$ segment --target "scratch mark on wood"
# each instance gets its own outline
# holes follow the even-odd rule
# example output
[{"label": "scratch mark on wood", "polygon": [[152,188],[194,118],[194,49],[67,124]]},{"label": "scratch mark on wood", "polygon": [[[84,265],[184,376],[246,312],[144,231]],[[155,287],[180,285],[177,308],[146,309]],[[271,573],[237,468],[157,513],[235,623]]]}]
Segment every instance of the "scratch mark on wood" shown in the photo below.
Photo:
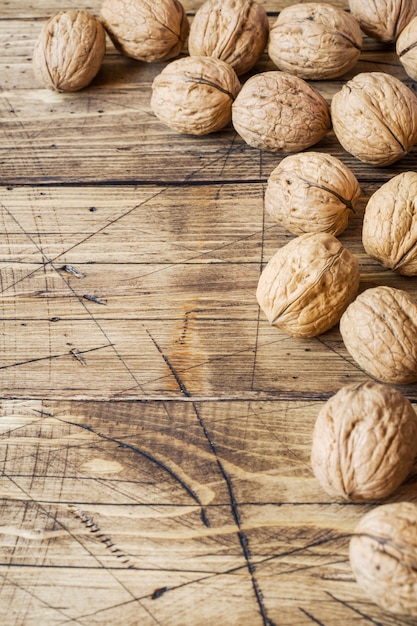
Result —
[{"label": "scratch mark on wood", "polygon": [[362,371],[361,370],[357,364],[352,360],[350,360],[344,355],[333,347],[321,337],[315,337],[315,341],[316,340],[320,343],[327,349],[334,353],[336,355],[341,359],[353,367],[355,367],[358,371]]},{"label": "scratch mark on wood", "polygon": [[85,277],[85,274],[80,272],[73,267],[72,265],[66,264],[63,266],[62,266],[61,270],[75,276],[76,277],[80,279]]},{"label": "scratch mark on wood", "polygon": [[[221,474],[226,483],[229,495],[232,513],[234,519],[238,530],[237,534],[245,560],[247,568],[251,577],[252,585],[263,622],[264,626],[275,626],[274,622],[268,617],[261,590],[255,575],[255,567],[252,561],[247,537],[242,527],[237,501],[235,497],[232,481],[223,464],[218,454],[217,446],[211,437],[205,424],[197,408],[197,406],[194,401],[192,405],[196,416],[215,459]],[[191,395],[170,363],[148,331],[147,332],[151,339],[162,355],[168,366],[175,378],[181,390],[187,397],[191,397]]]},{"label": "scratch mark on wood", "polygon": [[[9,585],[29,596],[35,600],[49,609],[57,612],[62,618],[66,618],[65,622],[60,623],[67,623],[68,615],[59,607],[54,606],[42,598],[37,595],[26,586],[28,585],[22,585],[18,584],[15,580],[12,580],[8,575],[8,571],[4,574],[0,573],[0,576],[3,580],[2,588],[7,585]],[[79,624],[78,620],[72,620],[70,621]]]},{"label": "scratch mark on wood", "polygon": [[300,607],[298,607],[301,612],[312,621],[315,623],[320,625],[321,626],[325,626],[325,624],[316,618],[310,613],[304,609]]},{"label": "scratch mark on wood", "polygon": [[[164,187],[141,202],[135,205],[126,211],[122,214],[109,221],[94,232],[85,237],[81,240],[74,244],[64,251],[52,258],[50,262],[53,263],[60,257],[69,252],[73,250],[80,245],[86,243],[90,239],[94,237],[98,234],[108,229],[121,220],[127,217],[139,208],[143,206],[165,192],[167,188]],[[20,224],[18,224],[20,228],[24,231]],[[10,216],[15,219],[12,215]]]},{"label": "scratch mark on wood", "polygon": [[70,352],[81,365],[86,366],[86,361],[83,357],[80,351],[76,348],[72,348],[70,351]]},{"label": "scratch mark on wood", "polygon": [[217,447],[215,443],[212,439],[195,403],[193,403],[194,412],[212,451],[214,455],[221,474],[226,483],[230,499],[232,514],[238,529],[238,538],[241,546],[248,570],[250,574],[253,588],[257,602],[263,621],[264,626],[275,626],[274,622],[268,617],[267,610],[263,600],[263,596],[255,574],[255,567],[252,561],[251,554],[247,537],[242,527],[238,505],[234,492],[232,480],[225,468],[218,454]]},{"label": "scratch mark on wood", "polygon": [[[66,353],[57,354],[49,355],[45,357],[41,357],[30,359],[24,361],[18,362],[12,364],[0,366],[0,370],[7,369],[41,361],[61,358],[68,355],[67,351]],[[106,344],[106,345],[88,349],[87,350],[79,351],[80,356],[81,355],[103,349],[107,348],[112,347],[112,344]]]},{"label": "scratch mark on wood", "polygon": [[203,504],[198,496],[195,492],[178,474],[162,461],[150,453],[132,444],[127,443],[113,437],[108,436],[103,433],[95,431],[92,427],[85,424],[69,421],[56,417],[57,420],[68,425],[72,425],[88,431],[100,438],[117,444],[122,448],[131,450],[134,452],[139,454],[158,466],[170,475],[175,481],[179,483],[182,487],[198,505],[201,511],[201,518],[205,526],[209,527],[210,525]]},{"label": "scratch mark on wood", "polygon": [[[15,223],[36,249],[43,255],[44,259],[43,265],[44,267],[49,264],[65,283],[72,294],[76,297],[87,313],[113,349],[116,356],[122,365],[133,379],[136,385],[144,394],[146,393],[141,384],[134,373],[123,358],[115,346],[110,340],[104,328],[96,319],[84,302],[82,297],[76,292],[70,283],[59,269],[54,263],[58,258],[79,246],[106,229],[132,213],[166,191],[166,187],[134,206],[127,211],[108,222],[96,231],[62,252],[51,259],[46,258],[40,246],[32,236],[28,233],[9,209],[0,201],[0,206]],[[2,293],[28,277],[38,270],[33,270],[32,272],[4,288]]]},{"label": "scratch mark on wood", "polygon": [[11,476],[4,473],[3,475],[11,481],[28,499],[28,503],[30,502],[34,504],[47,518],[51,519],[61,528],[92,557],[97,564],[106,571],[107,571],[117,584],[129,594],[133,601],[137,602],[148,612],[146,608],[141,604],[140,599],[136,598],[134,594],[130,591],[123,581],[119,580],[112,569],[105,567],[97,556],[90,550],[88,546],[83,544],[77,536],[58,519],[57,514],[53,514],[44,506],[38,501],[34,499],[26,489],[25,489],[16,481]]},{"label": "scratch mark on wood", "polygon": [[153,600],[160,598],[165,592],[169,591],[170,588],[168,586],[164,586],[166,587],[159,588],[154,591],[151,597],[152,601]]},{"label": "scratch mark on wood", "polygon": [[[259,341],[260,319],[260,307],[258,307],[256,325],[256,330],[254,352],[252,369],[251,386],[251,390],[253,390],[255,381],[255,375],[257,364]],[[260,264],[259,273],[261,274],[263,265],[265,242],[265,207],[262,214],[261,246],[260,251]],[[264,197],[265,193],[263,189],[263,206],[265,206]]]},{"label": "scratch mark on wood", "polygon": [[278,559],[296,554],[302,552],[308,551],[312,548],[320,546],[332,542],[336,542],[342,540],[350,539],[352,535],[350,532],[345,534],[341,534],[334,537],[327,537],[322,539],[318,539],[307,544],[299,547],[295,548],[276,554],[266,557],[262,562],[272,561]]},{"label": "scratch mark on wood", "polygon": [[83,297],[85,300],[93,302],[97,304],[104,305],[108,304],[107,303],[107,300],[99,297],[87,294],[84,294]]},{"label": "scratch mark on wood", "polygon": [[232,153],[234,152],[235,148],[235,144],[237,137],[237,133],[235,132],[229,145],[224,155],[224,160],[221,168],[220,175],[219,177],[223,177],[226,166],[229,160]]},{"label": "scratch mark on wood", "polygon": [[118,558],[123,558],[122,563],[133,569],[136,567],[127,554],[115,546],[110,538],[102,532],[93,519],[76,506],[71,504],[69,507],[74,515],[83,522],[86,527],[93,533],[100,533],[96,535],[104,545],[108,549]]},{"label": "scratch mark on wood", "polygon": [[[234,153],[244,153],[247,147],[241,144],[234,145],[232,148],[229,143],[225,148],[223,146],[218,150],[213,154],[215,154],[214,158],[209,159],[199,167],[198,167],[184,177],[184,182],[188,182],[195,177],[200,173],[205,171],[209,167],[213,166],[220,161],[224,163],[225,158],[228,159]],[[251,161],[254,159],[252,157],[248,157],[247,161]],[[241,167],[243,164],[241,162]],[[224,170],[224,164],[223,167]]]},{"label": "scratch mark on wood", "polygon": [[53,417],[55,415],[52,413],[48,412],[44,410],[40,410],[32,408],[33,412],[37,413],[41,415],[49,417]]},{"label": "scratch mark on wood", "polygon": [[341,604],[347,608],[353,611],[359,615],[366,620],[376,625],[377,626],[384,626],[384,624],[376,620],[359,610],[354,607],[347,602],[339,598],[338,598],[331,593],[326,591],[326,594],[330,597],[335,601]]},{"label": "scratch mark on wood", "polygon": [[183,384],[178,374],[161,348],[153,337],[145,327],[145,330],[148,335],[165,362],[176,381],[180,390],[185,396],[190,397],[191,395],[187,390]]}]

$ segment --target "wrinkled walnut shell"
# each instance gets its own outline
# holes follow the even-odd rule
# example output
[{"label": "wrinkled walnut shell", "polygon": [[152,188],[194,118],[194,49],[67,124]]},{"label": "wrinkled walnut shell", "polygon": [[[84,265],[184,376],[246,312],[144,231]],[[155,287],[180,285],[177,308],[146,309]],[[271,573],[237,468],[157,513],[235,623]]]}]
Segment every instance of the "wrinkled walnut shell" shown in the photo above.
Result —
[{"label": "wrinkled walnut shell", "polygon": [[313,435],[311,458],[313,472],[325,491],[333,497],[348,501],[373,501],[385,498],[395,491],[407,477],[413,465],[417,450],[417,416],[409,400],[394,388],[369,381],[365,383],[348,385],[342,388],[323,405],[317,417]]},{"label": "wrinkled walnut shell", "polygon": [[101,23],[89,12],[82,10],[65,10],[54,15],[44,24],[35,46],[33,54],[33,68],[35,76],[47,88],[61,92],[72,92],[77,91],[85,87],[93,80],[100,68],[106,49],[105,31]]},{"label": "wrinkled walnut shell", "polygon": [[343,148],[360,160],[371,165],[382,166],[390,165],[404,156],[410,151],[417,140],[417,98],[410,88],[394,76],[381,72],[369,72],[359,74],[347,82],[332,98],[331,109],[333,128],[336,136]]},{"label": "wrinkled walnut shell", "polygon": [[364,33],[373,38],[381,42],[390,43],[394,42],[404,28],[417,13],[417,0],[349,0],[349,7],[352,14],[358,21]]},{"label": "wrinkled walnut shell", "polygon": [[188,48],[191,55],[196,56],[212,56],[220,59],[230,64],[238,75],[248,72],[256,63],[265,49],[268,40],[269,26],[267,15],[264,8],[253,0],[206,0],[197,11],[191,24],[188,42]]},{"label": "wrinkled walnut shell", "polygon": [[147,62],[165,61],[180,55],[189,32],[189,22],[182,4],[177,0],[104,0],[101,7],[100,16],[105,28],[116,48],[124,55]]},{"label": "wrinkled walnut shell", "polygon": [[378,286],[364,291],[350,304],[340,319],[340,331],[347,350],[359,366],[371,376],[382,382],[394,384],[405,384],[417,381],[417,305],[405,291],[386,286]]},{"label": "wrinkled walnut shell", "polygon": [[417,173],[412,171],[400,173],[381,186],[370,198],[366,207],[363,220],[362,239],[365,250],[369,255],[377,260],[385,267],[404,275],[411,276],[417,275]]},{"label": "wrinkled walnut shell", "polygon": [[230,122],[232,104],[240,88],[240,83],[232,67],[221,60],[211,57],[189,57],[179,59],[168,64],[154,80],[152,87],[151,107],[155,115],[169,127],[180,133],[202,135],[220,130]]},{"label": "wrinkled walnut shell", "polygon": [[354,207],[360,195],[359,183],[353,173],[336,157],[321,152],[303,152],[285,157],[269,176],[265,196],[265,208],[272,218],[291,232],[298,235],[307,232],[328,232],[336,236],[344,231],[348,224],[349,219],[354,213]]},{"label": "wrinkled walnut shell", "polygon": [[270,71],[254,75],[244,84],[232,107],[232,120],[235,130],[250,146],[273,152],[298,152],[315,144],[330,130],[331,124],[329,107],[321,94],[303,79],[282,71]]},{"label": "wrinkled walnut shell", "polygon": [[357,582],[372,600],[386,611],[399,616],[417,617],[417,504],[410,502],[399,502],[381,505],[368,512],[358,523],[350,542],[349,553],[351,566]]},{"label": "wrinkled walnut shell", "polygon": [[355,296],[359,285],[359,267],[357,258],[344,248],[338,239],[327,233],[318,232],[301,235],[279,249],[264,268],[259,280],[256,294],[258,302],[269,322],[288,334],[297,337],[313,337],[325,332],[336,324],[345,309]]},{"label": "wrinkled walnut shell", "polygon": [[296,75],[302,78],[318,80],[335,78],[343,75],[355,66],[361,52],[362,44],[362,33],[358,22],[353,16],[340,8],[322,3],[311,2],[303,4],[297,4],[285,7],[280,13],[270,32],[268,52],[271,59],[279,69]]},{"label": "wrinkled walnut shell", "polygon": [[397,38],[396,47],[396,52],[402,65],[404,68],[408,76],[417,81],[417,15],[408,23]]}]

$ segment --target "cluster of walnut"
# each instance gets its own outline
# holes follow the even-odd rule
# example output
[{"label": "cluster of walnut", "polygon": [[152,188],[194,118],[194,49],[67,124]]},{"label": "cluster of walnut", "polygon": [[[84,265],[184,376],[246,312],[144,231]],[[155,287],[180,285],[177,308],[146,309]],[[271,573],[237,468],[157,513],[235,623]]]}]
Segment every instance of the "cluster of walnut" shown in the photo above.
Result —
[{"label": "cluster of walnut", "polygon": [[34,73],[45,86],[54,90],[63,92],[77,91],[89,85],[100,69],[106,50],[105,34],[107,33],[115,46],[122,54],[147,62],[166,61],[179,55],[189,34],[189,22],[183,6],[178,0],[159,0],[155,2],[148,0],[103,0],[99,18],[84,10],[71,9],[61,11],[49,19],[42,28],[37,41],[33,57]]},{"label": "cluster of walnut", "polygon": [[[354,360],[375,381],[345,386],[326,402],[317,416],[312,439],[311,464],[315,477],[330,496],[340,501],[375,503],[392,495],[411,473],[417,454],[417,415],[409,400],[391,385],[417,382],[417,305],[405,291],[382,285],[357,295],[359,276],[356,259],[335,239],[347,226],[360,193],[359,183],[349,169],[333,157],[315,151],[286,156],[269,176],[265,196],[265,209],[273,219],[297,237],[279,249],[264,268],[258,283],[257,299],[269,322],[288,334],[298,337],[315,336],[339,322],[339,329],[346,348]],[[400,81],[384,72],[355,75],[331,100],[331,116],[334,132],[344,148],[360,160],[378,166],[391,165],[412,149],[417,140],[416,96]],[[350,562],[357,581],[376,603],[395,615],[417,617],[417,505],[406,501],[376,507],[360,521],[350,541]],[[403,172],[382,185],[369,199],[364,213],[362,239],[364,250],[386,268],[406,276],[417,276],[417,173]],[[368,33],[380,31],[376,38],[382,41],[397,41],[397,51],[404,66],[408,56],[411,66],[405,70],[412,78],[417,37],[417,3],[392,2],[389,7],[398,11],[392,20],[386,18],[372,21],[368,14]],[[282,46],[283,70],[286,53],[293,67],[299,60],[288,52],[290,35],[277,26],[277,47]],[[364,19],[363,13],[375,11],[378,2],[358,3],[358,18]],[[280,14],[283,23],[293,17],[290,9]],[[300,24],[297,33],[300,43],[306,35]],[[256,125],[246,122],[249,130],[256,133]],[[304,68],[291,69],[300,78]]]},{"label": "cluster of walnut", "polygon": [[[170,61],[181,54],[188,42],[189,56],[177,60],[163,69],[152,85],[151,109],[162,122],[177,132],[198,135],[216,132],[231,122],[238,133],[251,147],[274,152],[296,153],[318,143],[332,128],[342,146],[360,160],[375,165],[388,165],[404,156],[417,143],[417,97],[404,83],[383,72],[362,73],[348,81],[332,99],[331,108],[317,89],[308,83],[308,79],[321,80],[343,76],[355,66],[362,50],[362,31],[385,41],[396,41],[399,57],[410,76],[416,75],[417,0],[405,3],[382,0],[368,4],[351,0],[351,13],[320,2],[300,3],[284,8],[270,29],[265,9],[255,0],[206,0],[197,11],[191,25],[180,0],[103,0],[99,18],[81,10],[62,11],[49,19],[41,31],[33,56],[34,73],[44,85],[58,91],[76,91],[88,85],[97,74],[105,53],[105,32],[122,54],[146,62]],[[241,85],[238,77],[253,68],[265,50],[279,71],[260,72]]]}]

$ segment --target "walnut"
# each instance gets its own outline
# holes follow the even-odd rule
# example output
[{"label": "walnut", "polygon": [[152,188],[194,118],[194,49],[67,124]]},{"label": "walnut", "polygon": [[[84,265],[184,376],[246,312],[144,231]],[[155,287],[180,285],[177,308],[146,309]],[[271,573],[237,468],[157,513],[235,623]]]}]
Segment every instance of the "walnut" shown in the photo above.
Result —
[{"label": "walnut", "polygon": [[417,81],[417,15],[408,23],[397,38],[396,47],[396,51],[400,61],[408,76]]},{"label": "walnut", "polygon": [[191,24],[188,45],[190,54],[197,56],[212,56],[220,59],[230,64],[239,76],[247,72],[256,64],[267,44],[269,29],[269,22],[264,8],[253,0],[206,0],[197,11]]},{"label": "walnut", "polygon": [[349,551],[350,563],[357,582],[371,599],[385,610],[398,616],[417,617],[417,504],[412,502],[396,502],[378,506],[364,515],[357,525],[350,541]]},{"label": "walnut", "polygon": [[303,152],[285,157],[269,176],[265,196],[265,208],[272,218],[294,234],[322,231],[337,235],[344,231],[348,224],[349,219],[354,213],[354,207],[360,194],[359,184],[353,173],[337,158],[328,154],[317,152]]},{"label": "walnut", "polygon": [[365,250],[369,255],[377,260],[385,267],[403,275],[412,276],[417,275],[417,173],[412,171],[406,171],[395,176],[383,185],[370,197],[365,210],[363,222],[362,239]]},{"label": "walnut", "polygon": [[256,294],[259,305],[264,312],[270,324],[295,337],[314,337],[326,331],[336,324],[345,309],[355,296],[359,285],[359,267],[357,259],[348,249],[344,248],[338,239],[331,234],[319,232],[302,234],[279,249],[264,268],[259,280]]},{"label": "walnut", "polygon": [[410,88],[394,76],[381,72],[360,73],[347,82],[332,98],[331,111],[334,131],[343,148],[360,160],[371,165],[382,166],[390,165],[401,158],[409,152],[417,140],[417,98]]},{"label": "walnut", "polygon": [[232,122],[236,131],[250,146],[273,152],[297,152],[309,147],[318,142],[331,128],[330,112],[327,103],[322,95],[303,79],[282,71],[269,71],[254,75],[244,84],[232,107]]},{"label": "walnut", "polygon": [[268,48],[269,56],[279,69],[296,75],[302,78],[315,80],[336,78],[343,75],[355,66],[361,52],[362,44],[362,33],[358,22],[353,16],[340,8],[322,3],[310,2],[284,7],[271,29]]},{"label": "walnut", "polygon": [[232,103],[240,89],[240,83],[235,72],[231,66],[221,60],[211,57],[189,57],[179,59],[168,64],[154,80],[152,87],[151,107],[154,113],[164,124],[180,133],[202,135],[218,131],[230,122]]},{"label": "walnut", "polygon": [[369,36],[381,42],[390,43],[394,42],[407,24],[417,13],[417,0],[374,0],[370,1],[360,0],[349,0],[349,7],[352,14],[358,21],[364,33]]},{"label": "walnut", "polygon": [[417,381],[417,305],[405,291],[387,286],[379,286],[363,291],[347,308],[340,320],[340,331],[345,345],[349,353],[360,367],[371,376],[382,382],[396,384],[405,384]]},{"label": "walnut", "polygon": [[177,0],[159,0],[155,2],[151,0],[103,0],[100,13],[101,19],[107,31],[117,50],[127,56],[147,62],[165,61],[180,55],[189,32],[189,22],[182,4]]},{"label": "walnut", "polygon": [[372,501],[385,498],[395,491],[407,477],[413,465],[417,450],[417,416],[409,400],[397,390],[388,386],[369,381],[365,383],[348,385],[342,388],[324,404],[318,414],[313,434],[311,461],[313,472],[325,491],[333,497],[349,501]]},{"label": "walnut", "polygon": [[33,54],[33,68],[35,76],[47,88],[61,92],[74,92],[86,87],[93,79],[99,70],[104,56],[106,47],[105,32],[100,22],[91,14],[84,10],[64,10],[50,17],[43,27],[36,43]]}]

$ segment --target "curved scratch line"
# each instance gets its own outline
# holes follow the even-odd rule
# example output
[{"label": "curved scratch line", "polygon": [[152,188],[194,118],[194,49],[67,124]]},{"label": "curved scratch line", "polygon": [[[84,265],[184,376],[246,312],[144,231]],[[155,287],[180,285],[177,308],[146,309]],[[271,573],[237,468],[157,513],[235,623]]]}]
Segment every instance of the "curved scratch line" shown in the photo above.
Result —
[{"label": "curved scratch line", "polygon": [[91,427],[81,423],[73,422],[58,418],[60,421],[86,430],[94,434],[100,438],[118,444],[121,448],[129,449],[141,455],[158,466],[170,475],[175,480],[179,483],[188,494],[199,506],[201,510],[201,519],[206,527],[210,526],[203,504],[199,497],[191,487],[173,470],[167,465],[150,453],[134,445],[100,433]]}]

